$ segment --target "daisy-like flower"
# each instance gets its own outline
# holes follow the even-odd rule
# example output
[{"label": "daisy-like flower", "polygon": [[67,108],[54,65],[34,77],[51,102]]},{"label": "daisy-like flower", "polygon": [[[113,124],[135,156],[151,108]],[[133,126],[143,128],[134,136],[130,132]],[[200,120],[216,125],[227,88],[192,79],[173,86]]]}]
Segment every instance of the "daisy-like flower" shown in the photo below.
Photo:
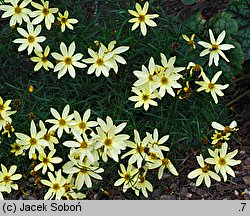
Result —
[{"label": "daisy-like flower", "polygon": [[195,73],[194,76],[198,76],[198,79],[202,74],[203,72],[204,74],[203,68],[198,64],[193,63],[195,62],[189,62],[188,67],[187,65],[187,70],[190,70],[190,72],[189,72],[191,77],[193,77],[193,73]]},{"label": "daisy-like flower", "polygon": [[38,57],[31,57],[30,60],[34,62],[38,62],[37,63],[34,68],[34,71],[37,71],[41,69],[42,66],[45,70],[49,71],[49,68],[54,68],[54,65],[48,60],[48,56],[50,51],[50,47],[48,46],[46,46],[44,53],[44,54],[41,52],[35,49],[34,51],[37,56]]},{"label": "daisy-like flower", "polygon": [[49,149],[52,151],[54,148],[54,144],[58,144],[59,143],[58,139],[54,136],[55,134],[55,132],[51,130],[50,133],[47,129],[42,121],[40,119],[39,124],[40,129],[46,131],[45,135],[43,137],[44,140],[47,141]]},{"label": "daisy-like flower", "polygon": [[72,121],[71,128],[73,129],[80,134],[84,135],[86,130],[90,129],[91,127],[95,127],[99,124],[95,121],[88,121],[90,117],[91,111],[90,109],[89,109],[84,112],[82,119],[80,115],[77,111],[74,111],[74,120]]},{"label": "daisy-like flower", "polygon": [[134,107],[137,108],[141,106],[147,111],[149,109],[149,105],[156,106],[158,106],[158,103],[152,99],[158,98],[159,94],[156,89],[155,91],[148,86],[143,86],[141,87],[132,87],[132,93],[133,91],[136,95],[137,96],[132,96],[127,99],[134,102],[136,102]]},{"label": "daisy-like flower", "polygon": [[11,109],[11,107],[9,106],[11,102],[11,100],[8,100],[4,102],[1,96],[0,97],[0,113],[2,117],[5,117],[6,111],[10,111]]},{"label": "daisy-like flower", "polygon": [[[166,56],[162,53],[160,53],[161,59],[161,63],[164,71],[167,72],[165,71],[170,71],[172,73],[177,73],[185,69],[185,67],[175,67],[174,65],[176,60],[176,56],[169,58],[169,60],[167,60]],[[171,68],[171,70],[167,70],[169,69]]]},{"label": "daisy-like flower", "polygon": [[202,76],[204,81],[195,81],[195,83],[201,86],[201,87],[197,89],[198,92],[201,91],[205,90],[207,93],[211,92],[211,94],[216,104],[218,103],[217,93],[219,96],[223,96],[224,94],[221,90],[227,89],[226,88],[230,85],[228,84],[223,85],[217,84],[215,84],[219,77],[222,73],[222,71],[218,71],[214,76],[211,81],[209,80],[205,74],[206,73],[202,73]]},{"label": "daisy-like flower", "polygon": [[[2,14],[2,18],[4,18],[11,17],[10,22],[9,21],[10,26],[15,26],[17,22],[20,26],[21,25],[23,21],[27,23],[30,21],[29,16],[31,14],[31,10],[26,8],[25,7],[32,1],[30,0],[25,0],[21,2],[23,3],[18,3],[21,1],[19,0],[12,0],[7,2],[11,4],[12,5],[0,5],[0,10],[2,10],[6,12]],[[6,0],[5,2],[7,3]]]},{"label": "daisy-like flower", "polygon": [[146,172],[145,172],[141,175],[139,175],[138,180],[135,186],[134,191],[135,189],[135,193],[138,197],[140,192],[141,191],[144,196],[147,197],[148,197],[148,193],[147,190],[151,192],[153,192],[153,187],[151,183],[147,180],[146,181],[145,175],[146,177]]},{"label": "daisy-like flower", "polygon": [[68,18],[69,16],[69,12],[67,10],[63,13],[65,14],[60,14],[62,13],[58,12],[59,17],[57,18],[60,23],[61,27],[61,31],[64,32],[66,27],[67,27],[72,30],[74,29],[72,24],[74,24],[78,23],[78,20],[74,18]]},{"label": "daisy-like flower", "polygon": [[15,131],[15,130],[11,124],[12,123],[7,122],[4,127],[4,132],[3,130],[2,135],[7,134],[8,138],[10,138],[12,133]]},{"label": "daisy-like flower", "polygon": [[126,124],[127,123],[121,123],[121,124],[117,126],[113,125],[112,119],[108,116],[107,119],[107,125],[102,119],[98,118],[97,121],[100,126],[96,128],[97,132],[97,134],[95,138],[94,138],[97,142],[95,146],[96,149],[102,148],[103,152],[102,157],[105,162],[107,161],[107,156],[111,157],[113,159],[117,162],[119,161],[119,157],[118,156],[121,152],[121,150],[125,150],[127,145],[126,146],[126,142],[129,138],[129,135],[125,134],[117,134],[119,133],[125,128]]},{"label": "daisy-like flower", "polygon": [[161,70],[161,71],[155,78],[155,83],[153,86],[154,89],[160,88],[159,90],[159,94],[162,98],[166,93],[166,92],[172,96],[175,97],[175,93],[173,90],[173,88],[182,88],[181,84],[180,84],[176,81],[179,80],[182,76],[179,74],[173,73],[173,67],[171,67],[166,70],[167,71]]},{"label": "daisy-like flower", "polygon": [[153,132],[153,135],[147,132],[146,133],[149,145],[148,143],[149,150],[150,149],[152,149],[160,154],[163,153],[160,151],[169,151],[169,148],[167,146],[161,145],[163,144],[169,139],[169,135],[166,135],[159,139],[159,135],[158,130],[156,127]]},{"label": "daisy-like flower", "polygon": [[56,149],[53,149],[52,152],[51,150],[47,156],[44,151],[40,152],[38,158],[40,162],[41,160],[41,163],[35,166],[34,171],[37,171],[42,168],[42,174],[45,174],[47,172],[47,168],[49,168],[50,171],[54,171],[54,167],[53,164],[57,164],[61,162],[62,162],[62,158],[58,157],[53,157],[54,153],[55,155]]},{"label": "daisy-like flower", "polygon": [[33,120],[31,122],[30,128],[30,132],[31,136],[26,135],[22,133],[15,133],[18,139],[17,138],[16,142],[24,147],[24,149],[29,149],[29,158],[31,159],[36,150],[40,153],[43,151],[43,147],[48,146],[47,142],[43,139],[44,134],[45,136],[46,131],[42,130],[38,132],[35,124]]},{"label": "daisy-like flower", "polygon": [[196,186],[199,186],[203,181],[204,180],[207,187],[210,187],[211,185],[211,179],[209,178],[212,178],[217,181],[221,181],[221,179],[217,174],[210,170],[210,166],[209,165],[204,163],[204,160],[202,155],[198,156],[196,156],[197,161],[201,168],[196,169],[192,171],[188,174],[188,178],[191,179],[198,177],[196,181]]},{"label": "daisy-like flower", "polygon": [[139,170],[132,165],[128,165],[127,170],[126,169],[123,164],[120,164],[121,173],[119,170],[118,173],[121,178],[117,180],[114,184],[114,186],[119,186],[123,184],[123,191],[124,193],[128,190],[127,189],[134,187],[135,184],[137,179],[137,175]]},{"label": "daisy-like flower", "polygon": [[23,146],[19,144],[18,145],[15,141],[12,145],[11,143],[12,150],[10,150],[10,152],[15,154],[15,156],[22,155],[24,150]]},{"label": "daisy-like flower", "polygon": [[227,174],[231,175],[231,176],[235,177],[235,173],[234,172],[230,166],[234,166],[237,165],[241,163],[241,160],[237,160],[231,159],[238,153],[238,149],[234,150],[233,152],[227,153],[228,145],[225,141],[222,145],[221,149],[216,149],[213,151],[210,149],[208,149],[209,153],[212,157],[213,158],[209,158],[205,159],[205,162],[211,164],[215,164],[215,170],[218,174],[220,172],[222,175],[225,183],[227,180]]},{"label": "daisy-like flower", "polygon": [[58,8],[49,8],[49,1],[47,1],[41,0],[42,5],[35,2],[31,2],[31,5],[35,8],[39,10],[37,10],[32,12],[30,16],[32,17],[36,17],[32,22],[32,24],[36,25],[40,23],[45,19],[45,25],[48,30],[52,29],[51,28],[51,24],[54,23],[55,19],[55,18],[53,14],[58,12]]},{"label": "daisy-like flower", "polygon": [[118,66],[117,62],[122,64],[126,64],[126,60],[121,56],[119,54],[126,52],[129,48],[129,46],[122,46],[115,48],[116,41],[112,41],[108,44],[108,48],[106,48],[102,43],[101,46],[102,46],[106,49],[104,49],[105,51],[103,52],[108,53],[112,52],[113,54],[112,58],[108,60],[113,64],[113,68],[116,74],[118,71]]},{"label": "daisy-like flower", "polygon": [[92,64],[89,68],[87,72],[87,74],[91,74],[95,72],[96,76],[99,77],[102,72],[104,76],[107,77],[109,76],[109,72],[110,68],[114,68],[115,67],[111,60],[114,54],[115,53],[111,52],[105,53],[105,47],[103,46],[102,45],[99,49],[98,53],[89,48],[88,51],[89,54],[92,58],[83,59],[82,61],[85,63],[90,64]]},{"label": "daisy-like flower", "polygon": [[229,139],[230,133],[225,133],[221,134],[223,133],[216,131],[218,130],[215,130],[215,134],[213,134],[212,138],[211,136],[212,142],[213,145],[218,143],[219,141],[226,140],[226,141],[230,139],[230,137]]},{"label": "daisy-like flower", "polygon": [[72,120],[74,117],[74,115],[72,114],[69,115],[70,107],[68,104],[64,107],[62,114],[62,116],[53,108],[50,109],[50,110],[52,114],[55,118],[56,119],[49,119],[45,121],[48,122],[52,124],[55,124],[48,130],[51,131],[57,131],[58,138],[61,138],[64,130],[67,133],[69,133],[69,126],[72,122]]},{"label": "daisy-like flower", "polygon": [[137,76],[138,79],[134,84],[135,87],[140,86],[144,84],[148,84],[151,87],[154,82],[154,79],[156,75],[154,75],[155,73],[155,64],[154,59],[152,56],[149,61],[148,70],[143,64],[142,67],[142,71],[139,71],[137,70],[133,72],[135,76]]},{"label": "daisy-like flower", "polygon": [[15,39],[13,42],[15,43],[19,43],[21,44],[18,49],[19,53],[20,52],[26,49],[28,50],[28,54],[29,56],[32,52],[34,48],[35,49],[40,52],[44,51],[43,50],[39,43],[44,42],[46,39],[46,37],[42,36],[38,36],[40,33],[42,28],[41,25],[38,25],[34,30],[34,26],[31,24],[33,23],[28,22],[27,25],[28,32],[22,28],[18,27],[17,30],[24,38]]},{"label": "daisy-like flower", "polygon": [[75,164],[71,161],[70,161],[63,166],[63,172],[70,174],[77,173],[75,184],[77,186],[77,190],[80,190],[83,186],[85,183],[87,187],[91,189],[92,185],[91,177],[100,180],[102,180],[102,177],[97,173],[101,173],[104,172],[104,169],[91,164],[90,163],[87,159],[86,161],[77,163]]},{"label": "daisy-like flower", "polygon": [[137,167],[140,168],[142,165],[143,160],[147,160],[148,157],[145,151],[146,148],[148,148],[148,144],[147,139],[144,138],[142,142],[139,134],[137,130],[134,130],[134,142],[130,141],[127,141],[127,146],[132,149],[131,150],[127,152],[123,155],[122,155],[121,159],[122,159],[130,155],[131,155],[128,162],[129,165],[135,163],[135,162],[137,163]]},{"label": "daisy-like flower", "polygon": [[9,116],[17,111],[6,111],[4,116],[2,116],[1,112],[0,115],[0,131],[3,129],[1,128],[5,129],[6,125],[11,124],[12,120]]},{"label": "daisy-like flower", "polygon": [[76,141],[67,141],[63,142],[63,144],[64,146],[78,148],[78,150],[77,152],[80,156],[80,161],[83,161],[85,156],[86,157],[87,157],[90,162],[92,163],[94,162],[94,158],[91,152],[93,150],[94,146],[92,145],[93,143],[93,141],[89,141],[86,136],[84,140],[81,136],[81,135],[74,130],[72,130],[72,132]]},{"label": "daisy-like flower", "polygon": [[167,168],[173,175],[177,176],[179,175],[172,163],[168,158],[164,158],[163,155],[161,158],[154,162],[156,163],[152,164],[151,163],[150,169],[154,169],[159,167],[158,174],[158,179],[161,179],[163,175],[165,168]]},{"label": "daisy-like flower", "polygon": [[196,49],[196,46],[194,40],[195,34],[192,34],[191,38],[187,37],[187,35],[183,34],[182,35],[183,39],[188,42],[189,45],[193,47],[193,49]]},{"label": "daisy-like flower", "polygon": [[16,171],[17,167],[18,166],[14,165],[11,166],[9,172],[7,169],[2,163],[1,165],[1,170],[3,171],[0,171],[0,185],[1,183],[4,187],[5,186],[7,194],[8,193],[10,193],[12,188],[15,190],[18,190],[18,186],[14,181],[18,180],[23,176],[20,174],[14,174]]},{"label": "daisy-like flower", "polygon": [[54,196],[56,196],[55,198],[56,200],[60,200],[62,196],[63,196],[65,192],[65,188],[64,185],[66,184],[67,180],[63,177],[61,173],[61,168],[59,171],[55,172],[55,178],[54,175],[50,172],[48,172],[48,176],[50,181],[42,179],[41,182],[43,184],[49,187],[49,189],[45,195],[44,198],[46,200],[51,199],[49,200],[53,199]]},{"label": "daisy-like flower", "polygon": [[156,14],[147,14],[149,6],[148,0],[144,5],[143,8],[139,5],[141,4],[136,3],[135,7],[136,9],[136,11],[132,10],[128,10],[128,12],[132,15],[136,17],[129,20],[130,23],[134,23],[131,30],[133,31],[134,30],[140,25],[140,29],[143,35],[145,36],[147,33],[147,29],[146,25],[153,27],[157,26],[157,25],[152,19],[156,18],[160,15]]},{"label": "daisy-like flower", "polygon": [[225,51],[236,47],[230,44],[221,44],[225,37],[226,32],[223,30],[218,37],[216,41],[213,34],[213,33],[211,29],[209,29],[210,43],[205,42],[203,41],[199,41],[198,44],[199,44],[205,48],[207,48],[201,52],[200,55],[200,56],[204,56],[208,54],[210,54],[209,57],[209,64],[207,65],[211,66],[214,61],[214,63],[217,67],[218,66],[219,58],[219,54],[223,59],[224,57],[225,61],[230,62],[222,51]]},{"label": "daisy-like flower", "polygon": [[214,129],[221,131],[226,133],[239,130],[237,127],[237,123],[236,121],[232,121],[229,126],[224,126],[217,122],[213,121],[212,124],[211,124]]},{"label": "daisy-like flower", "polygon": [[55,65],[54,72],[60,71],[58,73],[58,79],[60,79],[68,70],[70,75],[73,78],[75,78],[75,71],[74,67],[82,68],[86,67],[86,65],[82,63],[78,62],[83,56],[83,54],[79,53],[78,53],[74,55],[75,49],[76,49],[75,42],[72,42],[69,47],[68,50],[66,46],[62,41],[60,45],[60,50],[62,54],[61,56],[61,54],[54,52],[50,54],[59,62],[56,66]]}]

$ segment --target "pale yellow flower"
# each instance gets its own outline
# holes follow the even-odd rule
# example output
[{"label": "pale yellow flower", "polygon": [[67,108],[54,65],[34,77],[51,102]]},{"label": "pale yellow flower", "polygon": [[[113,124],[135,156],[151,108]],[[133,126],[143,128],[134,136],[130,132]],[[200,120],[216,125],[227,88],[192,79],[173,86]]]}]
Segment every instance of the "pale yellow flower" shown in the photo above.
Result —
[{"label": "pale yellow flower", "polygon": [[[31,14],[31,10],[25,7],[32,1],[30,0],[25,0],[20,3],[19,4],[20,0],[11,0],[7,2],[11,4],[12,5],[0,5],[0,10],[2,10],[6,12],[2,14],[2,18],[4,18],[11,17],[10,22],[9,21],[10,26],[14,26],[17,22],[20,26],[24,20],[27,24],[30,20],[29,15]],[[5,2],[7,3],[6,0]]]},{"label": "pale yellow flower", "polygon": [[95,127],[99,124],[95,121],[89,121],[90,116],[91,112],[91,110],[89,109],[85,111],[82,118],[81,117],[79,113],[80,112],[74,111],[74,119],[71,124],[71,128],[75,130],[77,132],[83,135],[84,135],[86,130],[90,129],[91,127]]},{"label": "pale yellow flower", "polygon": [[172,96],[175,97],[175,93],[173,89],[174,88],[182,88],[181,83],[180,85],[177,81],[182,77],[182,75],[175,73],[173,73],[173,67],[169,67],[166,71],[162,69],[159,74],[155,77],[155,84],[153,85],[153,89],[155,89],[159,88],[159,93],[160,97],[163,97],[166,93],[166,92]]},{"label": "pale yellow flower", "polygon": [[137,70],[132,73],[136,76],[137,76],[138,79],[134,84],[135,87],[140,86],[146,84],[150,87],[155,83],[155,79],[156,75],[155,74],[156,67],[153,56],[149,59],[148,70],[143,64],[142,67],[142,71],[139,71]]},{"label": "pale yellow flower", "polygon": [[10,152],[15,154],[15,156],[22,155],[24,150],[23,146],[19,144],[18,145],[15,141],[15,143],[11,144],[12,150],[10,150]]},{"label": "pale yellow flower", "polygon": [[48,60],[48,56],[50,51],[50,47],[48,45],[45,49],[44,54],[41,52],[35,49],[34,51],[37,56],[38,57],[30,57],[31,61],[36,62],[37,62],[37,63],[34,68],[34,71],[37,71],[41,69],[42,66],[45,70],[47,70],[48,72],[49,68],[54,68],[54,65]]},{"label": "pale yellow flower", "polygon": [[193,49],[196,49],[196,46],[194,40],[195,34],[192,34],[191,38],[190,38],[186,36],[188,35],[182,34],[183,39],[187,41],[189,45],[193,47]]},{"label": "pale yellow flower", "polygon": [[101,173],[104,172],[104,169],[92,164],[87,160],[87,161],[82,162],[74,163],[71,161],[67,162],[63,167],[63,172],[70,174],[74,174],[73,173],[77,174],[75,184],[77,188],[77,190],[80,190],[83,186],[85,183],[87,187],[91,189],[92,185],[91,177],[95,179],[102,180],[102,177],[97,173]]},{"label": "pale yellow flower", "polygon": [[140,168],[142,165],[143,160],[147,161],[148,160],[148,156],[145,151],[145,150],[148,146],[148,140],[144,138],[141,142],[141,140],[140,136],[137,130],[134,130],[134,142],[131,141],[127,141],[127,146],[132,149],[131,150],[122,155],[121,159],[122,159],[130,155],[131,155],[128,161],[128,165],[136,163],[135,162],[137,163],[137,167]]},{"label": "pale yellow flower", "polygon": [[41,182],[43,184],[49,187],[49,189],[45,195],[44,198],[46,200],[50,199],[50,200],[55,196],[56,196],[55,198],[56,200],[60,200],[62,196],[63,196],[65,192],[65,188],[64,185],[66,184],[67,180],[63,177],[61,173],[61,168],[59,171],[55,172],[55,178],[51,172],[48,172],[48,176],[50,181],[42,179]]},{"label": "pale yellow flower", "polygon": [[63,13],[65,14],[60,14],[62,13],[58,12],[59,17],[57,18],[61,25],[61,31],[64,32],[66,27],[67,27],[72,30],[74,29],[72,25],[73,24],[79,23],[78,22],[78,20],[74,18],[68,18],[69,16],[69,12],[67,10]]},{"label": "pale yellow flower", "polygon": [[221,179],[217,174],[210,170],[210,166],[209,165],[204,163],[204,160],[202,155],[198,156],[196,156],[197,161],[201,168],[196,169],[192,171],[188,174],[188,178],[191,179],[198,177],[196,181],[196,186],[199,186],[203,181],[204,180],[207,187],[209,187],[211,186],[211,182],[210,178],[212,178],[216,180],[217,181],[221,181]]},{"label": "pale yellow flower", "polygon": [[5,186],[7,194],[8,193],[10,193],[12,188],[15,190],[18,190],[18,186],[14,181],[18,180],[23,176],[20,174],[14,174],[16,171],[17,167],[18,166],[14,165],[11,166],[9,172],[7,169],[3,164],[1,164],[0,179],[0,185],[1,183],[4,187]]},{"label": "pale yellow flower", "polygon": [[98,78],[101,74],[101,73],[106,77],[108,77],[110,68],[114,68],[115,67],[112,60],[111,62],[111,60],[114,54],[115,53],[111,52],[105,53],[105,47],[103,46],[102,45],[99,49],[98,53],[89,48],[88,51],[89,54],[92,58],[83,59],[82,61],[85,63],[90,64],[92,64],[89,68],[87,72],[87,74],[91,74],[95,72],[95,73]]},{"label": "pale yellow flower", "polygon": [[21,133],[15,133],[18,139],[17,138],[16,142],[24,147],[24,149],[29,149],[29,158],[31,159],[33,155],[37,150],[39,154],[41,152],[42,152],[44,147],[49,145],[47,143],[43,138],[46,132],[47,131],[41,130],[38,132],[35,124],[33,120],[31,122],[30,128],[30,132],[31,136]]},{"label": "pale yellow flower", "polygon": [[17,30],[24,38],[15,39],[13,42],[15,43],[19,43],[21,44],[18,49],[19,53],[20,52],[26,49],[28,50],[28,54],[29,56],[32,52],[34,48],[35,49],[40,52],[43,50],[39,43],[44,42],[46,39],[46,37],[42,36],[38,36],[40,33],[42,28],[41,25],[38,25],[34,30],[34,27],[32,23],[28,22],[27,25],[28,32],[22,28],[18,27]]},{"label": "pale yellow flower", "polygon": [[55,155],[56,149],[53,149],[52,152],[51,150],[47,156],[44,151],[40,152],[38,158],[40,162],[41,160],[41,163],[37,164],[34,169],[34,171],[37,171],[42,168],[42,174],[45,174],[47,172],[47,168],[49,168],[50,171],[54,171],[54,168],[53,163],[56,164],[60,163],[61,161],[62,163],[62,159],[59,157],[53,157],[54,153]]},{"label": "pale yellow flower", "polygon": [[30,16],[32,17],[36,17],[32,22],[32,24],[36,25],[40,23],[44,20],[45,20],[45,25],[48,30],[52,29],[51,28],[51,24],[54,23],[55,19],[53,13],[57,13],[58,12],[58,8],[49,8],[49,1],[47,1],[41,0],[42,5],[32,1],[31,4],[34,8],[39,9],[37,10],[32,12]]},{"label": "pale yellow flower", "polygon": [[179,175],[171,161],[167,158],[165,158],[161,155],[159,156],[161,156],[158,160],[154,162],[155,163],[150,165],[150,169],[154,169],[159,167],[158,174],[158,179],[161,179],[163,175],[165,169],[167,168],[173,175],[177,176]]},{"label": "pale yellow flower", "polygon": [[140,87],[132,87],[132,93],[133,91],[136,95],[137,96],[132,96],[127,99],[134,102],[136,102],[134,107],[137,108],[141,106],[147,111],[149,109],[149,105],[156,106],[158,106],[158,103],[152,99],[158,98],[159,94],[157,90],[154,90],[148,86],[142,86]]},{"label": "pale yellow flower", "polygon": [[221,149],[216,149],[213,151],[210,149],[208,149],[209,153],[212,157],[213,158],[209,158],[205,159],[205,162],[211,164],[215,164],[215,170],[218,174],[220,172],[222,175],[225,183],[227,180],[227,174],[231,175],[231,176],[235,177],[235,173],[234,172],[230,166],[234,166],[240,164],[241,162],[241,160],[237,160],[231,159],[238,153],[238,149],[237,149],[232,152],[227,153],[228,145],[225,141],[222,145]]},{"label": "pale yellow flower", "polygon": [[139,5],[141,4],[136,3],[135,7],[136,9],[136,11],[132,10],[128,10],[128,12],[132,15],[136,17],[129,20],[130,23],[134,23],[131,30],[133,31],[134,30],[140,25],[140,27],[141,31],[144,36],[147,34],[147,29],[146,25],[153,27],[157,26],[157,24],[151,19],[156,18],[160,15],[156,14],[147,14],[149,5],[148,1],[144,4],[143,8]]},{"label": "pale yellow flower", "polygon": [[225,30],[222,31],[216,40],[215,39],[213,33],[211,29],[209,29],[210,43],[204,42],[205,41],[200,41],[197,43],[206,48],[206,49],[201,52],[200,55],[200,56],[204,56],[208,54],[209,54],[209,64],[207,65],[211,66],[214,61],[214,63],[217,67],[218,66],[219,58],[219,54],[223,59],[224,57],[225,61],[230,62],[222,51],[228,50],[236,47],[230,44],[221,44],[225,37]]},{"label": "pale yellow flower", "polygon": [[114,186],[119,186],[123,184],[123,191],[124,193],[128,190],[127,189],[134,187],[137,179],[138,178],[137,175],[139,172],[139,170],[132,165],[128,165],[127,170],[125,168],[123,164],[120,164],[121,173],[119,170],[118,172],[121,178],[115,181]]},{"label": "pale yellow flower", "polygon": [[208,94],[210,92],[216,104],[218,103],[217,93],[220,96],[224,96],[224,93],[221,91],[225,89],[230,85],[228,84],[223,85],[217,84],[215,84],[219,77],[222,73],[222,71],[218,71],[214,76],[211,81],[209,80],[205,74],[206,73],[202,73],[202,76],[204,81],[195,81],[195,83],[201,86],[201,87],[197,89],[198,92],[201,91],[205,90]]},{"label": "pale yellow flower", "polygon": [[139,196],[139,193],[142,192],[142,194],[146,197],[148,197],[148,193],[147,190],[151,192],[153,192],[153,187],[151,183],[147,180],[146,179],[146,172],[142,173],[144,174],[139,175],[138,180],[134,188],[135,192],[136,195]]},{"label": "pale yellow flower", "polygon": [[62,54],[62,55],[58,53],[54,52],[50,54],[59,62],[56,66],[55,65],[54,72],[60,71],[58,73],[58,79],[65,75],[66,72],[68,71],[71,77],[74,78],[75,78],[76,75],[74,67],[82,68],[86,67],[86,65],[80,62],[78,62],[83,56],[84,55],[80,53],[74,54],[76,47],[74,42],[71,43],[68,49],[67,48],[66,46],[62,41],[60,45],[60,50]]},{"label": "pale yellow flower", "polygon": [[69,105],[66,105],[63,110],[62,115],[62,116],[53,108],[50,109],[50,110],[52,114],[55,118],[56,119],[49,119],[45,121],[55,125],[48,130],[51,131],[56,131],[57,129],[57,134],[60,139],[64,131],[67,133],[69,133],[70,124],[72,123],[72,119],[74,118],[74,115],[72,114],[69,115],[70,107]]},{"label": "pale yellow flower", "polygon": [[103,46],[105,51],[103,52],[107,53],[112,52],[113,54],[112,58],[108,60],[113,64],[113,69],[115,72],[116,74],[118,71],[118,66],[117,62],[121,64],[127,64],[126,60],[120,55],[118,55],[125,52],[130,48],[127,46],[123,46],[117,47],[115,48],[116,41],[111,41],[108,45],[107,49],[101,42],[101,46]]},{"label": "pale yellow flower", "polygon": [[129,138],[129,135],[125,134],[117,134],[119,133],[125,128],[126,124],[127,123],[122,123],[117,126],[113,125],[110,124],[112,120],[108,115],[107,120],[107,125],[102,119],[98,118],[97,121],[100,126],[101,127],[96,127],[97,133],[97,134],[94,139],[98,142],[94,145],[96,149],[102,148],[103,152],[102,159],[106,162],[108,158],[107,157],[107,156],[113,159],[117,162],[119,161],[119,154],[121,154],[121,150],[125,150],[126,148],[126,140],[130,139]]}]

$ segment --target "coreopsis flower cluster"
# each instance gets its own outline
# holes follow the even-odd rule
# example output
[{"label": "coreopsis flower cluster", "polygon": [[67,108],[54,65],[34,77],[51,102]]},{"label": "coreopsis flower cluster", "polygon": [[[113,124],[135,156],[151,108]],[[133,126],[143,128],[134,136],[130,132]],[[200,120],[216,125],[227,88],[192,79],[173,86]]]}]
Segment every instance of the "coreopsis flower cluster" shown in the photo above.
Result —
[{"label": "coreopsis flower cluster", "polygon": [[118,70],[118,66],[117,63],[126,64],[126,61],[122,56],[118,55],[128,50],[130,48],[127,46],[123,46],[115,48],[116,41],[111,41],[108,45],[108,47],[107,47],[101,43],[98,52],[96,52],[90,48],[89,47],[88,52],[91,57],[91,58],[81,60],[85,63],[90,64],[92,65],[88,68],[87,74],[91,74],[95,72],[95,74],[98,78],[102,73],[106,78],[107,76],[108,78],[110,69],[113,69],[117,74]]},{"label": "coreopsis flower cluster", "polygon": [[[218,174],[222,175],[224,182],[228,181],[227,180],[227,174],[235,178],[235,173],[231,167],[240,164],[242,160],[238,160],[232,159],[238,154],[238,148],[231,152],[228,152],[228,141],[230,136],[233,131],[237,131],[237,124],[234,120],[230,125],[225,127],[219,123],[215,122],[212,122],[212,126],[215,130],[215,133],[212,138],[211,137],[214,150],[208,148],[209,155],[212,156],[204,160],[202,155],[196,157],[200,167],[194,170],[188,174],[188,178],[192,179],[198,177],[196,181],[196,186],[198,186],[204,181],[207,187],[211,186],[211,178],[215,180],[220,182],[222,180]],[[216,131],[219,130],[220,132]]]},{"label": "coreopsis flower cluster", "polygon": [[134,87],[132,87],[132,91],[137,95],[129,97],[129,100],[136,102],[135,108],[142,106],[146,111],[149,109],[149,105],[155,106],[159,105],[153,99],[159,98],[160,99],[166,95],[166,92],[173,97],[177,94],[173,91],[176,89],[182,88],[181,84],[177,81],[183,76],[178,73],[186,68],[184,67],[175,67],[174,64],[176,60],[175,56],[167,60],[166,56],[161,52],[161,65],[156,65],[152,56],[149,62],[148,68],[143,65],[141,71],[137,70],[133,72],[135,76],[139,79],[134,83]]},{"label": "coreopsis flower cluster", "polygon": [[175,168],[170,159],[164,156],[164,152],[168,152],[170,150],[164,143],[169,139],[169,135],[166,135],[159,139],[159,134],[157,129],[154,129],[153,134],[146,132],[146,136],[141,140],[139,132],[136,130],[134,130],[134,141],[127,141],[127,145],[131,150],[122,155],[122,159],[130,156],[128,163],[127,170],[121,163],[120,167],[122,172],[118,171],[121,178],[116,181],[114,185],[119,186],[123,184],[123,192],[126,192],[129,188],[133,189],[136,195],[139,196],[140,192],[146,197],[148,197],[147,190],[151,192],[153,191],[153,187],[151,183],[146,179],[146,174],[152,169],[158,169],[158,179],[161,179],[165,170],[165,169],[172,173],[173,175],[177,176],[179,175]]}]

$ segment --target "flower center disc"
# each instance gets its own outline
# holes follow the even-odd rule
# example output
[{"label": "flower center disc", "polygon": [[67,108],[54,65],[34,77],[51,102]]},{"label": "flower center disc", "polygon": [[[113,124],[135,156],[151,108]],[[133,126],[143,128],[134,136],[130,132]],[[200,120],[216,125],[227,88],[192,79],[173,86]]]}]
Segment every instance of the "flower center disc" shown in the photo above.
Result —
[{"label": "flower center disc", "polygon": [[10,177],[8,176],[4,176],[3,178],[3,182],[8,183],[10,181]]},{"label": "flower center disc", "polygon": [[16,14],[20,14],[22,11],[22,7],[21,9],[18,5],[16,8],[15,6],[15,12]]},{"label": "flower center disc", "polygon": [[215,85],[213,83],[209,83],[208,86],[208,88],[212,90],[212,88],[213,90]]},{"label": "flower center disc", "polygon": [[225,165],[226,163],[225,159],[224,158],[220,158],[218,163],[221,165]]},{"label": "flower center disc", "polygon": [[145,20],[145,15],[139,15],[138,19],[140,22],[144,22]]},{"label": "flower center disc", "polygon": [[104,142],[104,143],[106,146],[110,146],[112,144],[112,140],[110,138],[106,138]]},{"label": "flower center disc", "polygon": [[41,59],[41,61],[45,63],[46,61],[47,63],[47,57],[43,56]]},{"label": "flower center disc", "polygon": [[66,57],[64,61],[67,65],[71,65],[72,64],[72,60],[71,57]]},{"label": "flower center disc", "polygon": [[47,8],[43,8],[42,12],[46,17],[49,13],[49,10]]},{"label": "flower center disc", "polygon": [[147,101],[149,98],[149,96],[144,94],[142,97],[143,101]]},{"label": "flower center disc", "polygon": [[31,138],[30,140],[30,144],[33,145],[37,144],[37,140],[35,138]]},{"label": "flower center disc", "polygon": [[166,84],[168,83],[168,78],[164,77],[161,78],[161,83],[165,85]]},{"label": "flower center disc", "polygon": [[67,18],[63,17],[61,18],[61,22],[65,24],[67,22]]},{"label": "flower center disc", "polygon": [[60,185],[58,183],[54,183],[56,184],[53,184],[52,189],[55,190],[59,190],[60,189]]},{"label": "flower center disc", "polygon": [[96,61],[96,64],[100,65],[100,66],[104,64],[104,60],[102,58],[98,58]]},{"label": "flower center disc", "polygon": [[27,39],[29,43],[33,43],[35,41],[35,37],[31,35],[29,35]]},{"label": "flower center disc", "polygon": [[218,45],[214,44],[212,44],[212,46],[211,50],[214,51],[218,49]]},{"label": "flower center disc", "polygon": [[59,122],[60,125],[63,126],[67,123],[66,122],[64,119],[60,119]]}]

